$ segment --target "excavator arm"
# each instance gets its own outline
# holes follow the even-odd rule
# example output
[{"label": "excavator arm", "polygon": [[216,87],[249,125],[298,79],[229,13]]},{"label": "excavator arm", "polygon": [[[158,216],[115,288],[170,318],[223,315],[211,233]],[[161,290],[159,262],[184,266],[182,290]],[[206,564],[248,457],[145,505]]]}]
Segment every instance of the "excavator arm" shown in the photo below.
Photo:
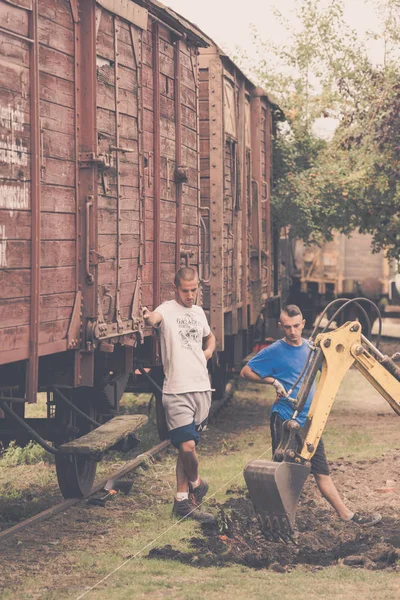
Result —
[{"label": "excavator arm", "polygon": [[[396,413],[400,416],[400,370],[391,359],[383,355],[362,335],[360,323],[356,321],[347,323],[332,332],[320,334],[316,337],[312,357],[307,367],[297,399],[294,404],[294,411],[292,419],[285,421],[281,443],[275,452],[273,461],[258,460],[252,461],[245,466],[244,475],[252,501],[264,532],[269,537],[275,540],[283,539],[285,541],[292,538],[297,501],[310,470],[310,462],[315,452],[323,432],[339,388],[348,370],[354,365],[387,401]],[[314,380],[321,369],[321,373],[305,424],[302,428],[295,419],[298,413],[302,410]]]}]

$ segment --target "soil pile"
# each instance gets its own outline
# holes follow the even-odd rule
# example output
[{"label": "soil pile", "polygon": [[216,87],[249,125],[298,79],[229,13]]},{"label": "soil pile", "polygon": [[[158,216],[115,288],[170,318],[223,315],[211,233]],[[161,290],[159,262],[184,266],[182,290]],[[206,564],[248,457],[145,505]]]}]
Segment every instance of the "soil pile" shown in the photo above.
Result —
[{"label": "soil pile", "polygon": [[293,570],[300,565],[311,570],[316,570],[338,563],[354,567],[374,570],[389,569],[400,571],[400,506],[398,488],[383,495],[378,485],[386,463],[396,466],[396,473],[399,467],[398,454],[391,453],[380,460],[362,461],[353,464],[340,462],[333,464],[334,478],[342,491],[354,489],[355,473],[361,469],[368,478],[368,485],[371,492],[357,498],[357,510],[368,511],[380,511],[383,518],[376,526],[367,527],[341,521],[326,502],[322,500],[311,478],[306,483],[299,502],[296,519],[296,535],[297,545],[272,542],[266,539],[261,531],[246,489],[241,487],[227,491],[228,498],[223,505],[215,504],[217,524],[202,525],[202,536],[190,539],[192,550],[184,553],[175,550],[169,545],[151,550],[148,557],[162,558],[205,567],[240,564],[257,569],[267,568],[280,572]]}]

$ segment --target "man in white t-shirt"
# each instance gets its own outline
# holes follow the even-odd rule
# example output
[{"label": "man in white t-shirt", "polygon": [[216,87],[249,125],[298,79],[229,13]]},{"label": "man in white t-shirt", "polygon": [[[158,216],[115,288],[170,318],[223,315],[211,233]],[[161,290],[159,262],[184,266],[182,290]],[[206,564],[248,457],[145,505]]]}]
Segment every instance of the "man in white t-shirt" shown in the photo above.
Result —
[{"label": "man in white t-shirt", "polygon": [[199,478],[196,446],[200,439],[199,432],[206,427],[211,401],[211,387],[206,363],[215,350],[215,338],[210,329],[203,309],[194,304],[198,293],[199,283],[196,271],[190,267],[182,267],[176,274],[174,281],[176,293],[175,300],[165,301],[152,312],[143,307],[143,316],[146,324],[158,328],[160,332],[161,352],[165,376],[162,399],[171,443],[179,450],[176,469],[177,491],[174,501],[173,514],[180,518],[189,517],[202,522],[210,522],[214,520],[213,516],[197,509],[208,490],[208,484]]}]

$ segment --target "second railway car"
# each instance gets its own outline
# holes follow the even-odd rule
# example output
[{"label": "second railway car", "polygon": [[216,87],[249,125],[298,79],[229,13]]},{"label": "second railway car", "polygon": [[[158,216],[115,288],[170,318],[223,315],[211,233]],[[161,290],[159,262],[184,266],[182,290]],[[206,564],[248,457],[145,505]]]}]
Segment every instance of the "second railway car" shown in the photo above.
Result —
[{"label": "second railway car", "polygon": [[199,49],[199,94],[201,182],[202,263],[203,275],[203,306],[209,314],[211,328],[216,337],[219,354],[219,373],[223,380],[224,372],[239,364],[250,345],[253,329],[261,310],[265,311],[267,319],[275,317],[279,304],[278,292],[274,287],[274,264],[270,210],[270,199],[272,168],[272,146],[275,105],[264,90],[253,85],[243,73],[216,44],[211,41],[209,47]]},{"label": "second railway car", "polygon": [[[373,301],[384,309],[391,296],[390,283],[394,276],[395,270],[395,265],[385,257],[383,252],[373,254],[371,250],[372,235],[355,232],[351,236],[335,233],[333,240],[320,246],[314,245],[305,245],[300,241],[296,241],[294,245],[294,258],[295,268],[293,272],[293,283],[291,293],[291,298],[301,306],[307,320],[308,327],[312,324],[315,318],[332,299],[338,297],[364,297]],[[364,307],[374,320],[377,315],[366,303]],[[343,319],[348,320],[355,315],[344,312]],[[368,323],[362,323],[365,331]]]},{"label": "second railway car", "polygon": [[[143,389],[146,377],[143,365],[161,382],[158,343],[152,331],[143,329],[142,306],[154,307],[173,296],[173,273],[184,264],[196,266],[203,284],[203,303],[218,341],[220,364],[213,367],[214,381],[221,389],[227,372],[245,353],[258,312],[278,298],[273,285],[270,209],[272,103],[264,92],[253,86],[199,29],[155,0],[0,0],[0,365],[0,442],[36,440],[55,454],[58,478],[63,496],[84,495],[91,487],[95,473],[95,458],[79,452],[79,439],[115,416],[129,377],[140,371],[142,375],[133,377],[133,389]],[[25,405],[36,401],[38,391],[47,391],[47,418],[25,418]],[[159,433],[164,437],[161,406],[158,401]],[[113,437],[103,448],[112,447]]]}]

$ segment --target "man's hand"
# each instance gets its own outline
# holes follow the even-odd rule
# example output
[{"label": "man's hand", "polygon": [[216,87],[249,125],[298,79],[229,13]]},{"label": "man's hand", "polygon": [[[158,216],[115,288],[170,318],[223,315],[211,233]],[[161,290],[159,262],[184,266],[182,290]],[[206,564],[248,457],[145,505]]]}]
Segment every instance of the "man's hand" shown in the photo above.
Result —
[{"label": "man's hand", "polygon": [[273,382],[272,383],[273,387],[274,387],[278,398],[285,397],[286,395],[286,390],[282,384],[276,379],[275,378]]},{"label": "man's hand", "polygon": [[161,322],[163,317],[162,316],[159,312],[156,311],[150,312],[147,307],[143,307],[142,310],[142,315],[146,325],[154,327],[159,325]]}]

